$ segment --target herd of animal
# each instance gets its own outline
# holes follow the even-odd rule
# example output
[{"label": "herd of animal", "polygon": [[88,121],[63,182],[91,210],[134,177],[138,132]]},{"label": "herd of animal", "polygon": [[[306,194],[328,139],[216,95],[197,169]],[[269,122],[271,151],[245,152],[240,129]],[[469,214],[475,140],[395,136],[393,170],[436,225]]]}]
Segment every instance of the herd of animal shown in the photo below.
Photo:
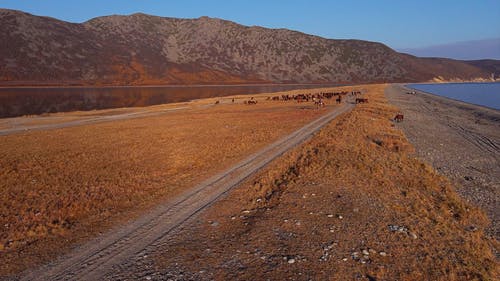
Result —
[{"label": "herd of animal", "polygon": [[[352,92],[343,91],[341,92],[328,92],[312,93],[292,95],[289,94],[278,96],[267,97],[267,100],[278,101],[295,101],[299,103],[312,101],[316,106],[318,108],[326,106],[324,100],[327,99],[329,100],[335,98],[336,104],[341,104],[343,97],[349,95],[356,96],[355,101],[356,104],[364,103],[368,103],[368,98],[358,97],[357,96],[361,95],[361,91],[350,91]],[[396,122],[400,122],[403,121],[404,117],[403,113],[399,113],[392,119]],[[252,105],[258,104],[256,100],[252,97],[251,96],[250,100],[245,100],[243,104]],[[219,104],[221,102],[216,100],[215,104]],[[233,103],[235,102],[234,97],[231,102]]]}]

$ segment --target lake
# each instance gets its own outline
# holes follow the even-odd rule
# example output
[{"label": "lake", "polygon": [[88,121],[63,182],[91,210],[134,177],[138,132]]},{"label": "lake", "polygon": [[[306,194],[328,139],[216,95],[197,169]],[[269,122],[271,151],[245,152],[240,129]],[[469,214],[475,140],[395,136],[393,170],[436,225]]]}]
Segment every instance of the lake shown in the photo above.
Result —
[{"label": "lake", "polygon": [[465,102],[500,110],[500,82],[493,82],[491,83],[455,83],[433,84],[409,84],[408,87],[417,90],[441,96]]},{"label": "lake", "polygon": [[242,94],[252,94],[314,88],[339,86],[337,85],[310,85],[290,84],[288,85],[260,85],[186,86],[147,86],[125,87],[34,87],[0,88],[0,117],[9,117],[36,114],[82,110],[88,110],[127,107],[137,107],[168,103],[183,102],[195,99]]}]

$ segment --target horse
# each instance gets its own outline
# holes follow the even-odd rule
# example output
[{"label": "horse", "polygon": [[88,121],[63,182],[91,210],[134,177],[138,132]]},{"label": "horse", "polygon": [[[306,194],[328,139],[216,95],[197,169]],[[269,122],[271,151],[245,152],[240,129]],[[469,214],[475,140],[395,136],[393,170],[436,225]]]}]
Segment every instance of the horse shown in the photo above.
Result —
[{"label": "horse", "polygon": [[356,98],[355,101],[356,104],[361,103],[368,103],[368,99],[366,98]]},{"label": "horse", "polygon": [[342,99],[340,95],[336,98],[336,103],[339,104],[341,103]]},{"label": "horse", "polygon": [[403,121],[404,117],[404,115],[400,113],[398,113],[394,118],[394,120],[395,122],[399,122]]},{"label": "horse", "polygon": [[250,105],[253,104],[257,104],[257,100],[252,100],[254,99],[246,101],[246,104]]}]

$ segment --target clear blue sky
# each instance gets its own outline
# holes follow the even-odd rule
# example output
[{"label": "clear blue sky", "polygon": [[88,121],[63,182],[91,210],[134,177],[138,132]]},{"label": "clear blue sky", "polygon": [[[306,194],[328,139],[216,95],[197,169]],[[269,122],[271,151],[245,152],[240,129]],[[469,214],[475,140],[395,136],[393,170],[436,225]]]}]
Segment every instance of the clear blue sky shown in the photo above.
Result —
[{"label": "clear blue sky", "polygon": [[393,48],[411,48],[462,41],[500,37],[500,0],[321,0],[170,0],[53,0],[0,0],[0,7],[20,10],[34,14],[48,16],[71,22],[82,22],[97,16],[116,14],[128,14],[139,12],[166,17],[195,18],[205,15],[230,20],[246,25],[256,25],[273,28],[286,28],[333,39],[350,38],[382,42]]}]

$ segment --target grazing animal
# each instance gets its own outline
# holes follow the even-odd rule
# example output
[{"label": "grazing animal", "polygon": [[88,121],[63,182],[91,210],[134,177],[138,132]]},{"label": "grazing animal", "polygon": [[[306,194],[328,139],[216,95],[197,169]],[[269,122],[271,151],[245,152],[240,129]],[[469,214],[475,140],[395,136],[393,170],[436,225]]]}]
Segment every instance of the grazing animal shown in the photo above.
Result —
[{"label": "grazing animal", "polygon": [[355,101],[356,104],[361,103],[368,103],[368,99],[366,98],[356,98]]},{"label": "grazing animal", "polygon": [[315,104],[317,108],[324,107],[325,105],[325,104],[321,98],[317,99],[314,100],[314,104]]},{"label": "grazing animal", "polygon": [[336,98],[336,103],[339,104],[341,103],[342,99],[340,95]]},{"label": "grazing animal", "polygon": [[399,113],[400,114],[398,114],[394,117],[394,121],[396,122],[400,122],[403,121],[404,117],[404,115]]},{"label": "grazing animal", "polygon": [[274,101],[279,101],[279,96],[273,96],[272,99]]},{"label": "grazing animal", "polygon": [[215,104],[219,104],[220,102],[218,99],[215,103]]},{"label": "grazing animal", "polygon": [[246,104],[250,105],[253,104],[257,104],[257,100],[252,100],[254,99],[247,101],[246,100]]}]

